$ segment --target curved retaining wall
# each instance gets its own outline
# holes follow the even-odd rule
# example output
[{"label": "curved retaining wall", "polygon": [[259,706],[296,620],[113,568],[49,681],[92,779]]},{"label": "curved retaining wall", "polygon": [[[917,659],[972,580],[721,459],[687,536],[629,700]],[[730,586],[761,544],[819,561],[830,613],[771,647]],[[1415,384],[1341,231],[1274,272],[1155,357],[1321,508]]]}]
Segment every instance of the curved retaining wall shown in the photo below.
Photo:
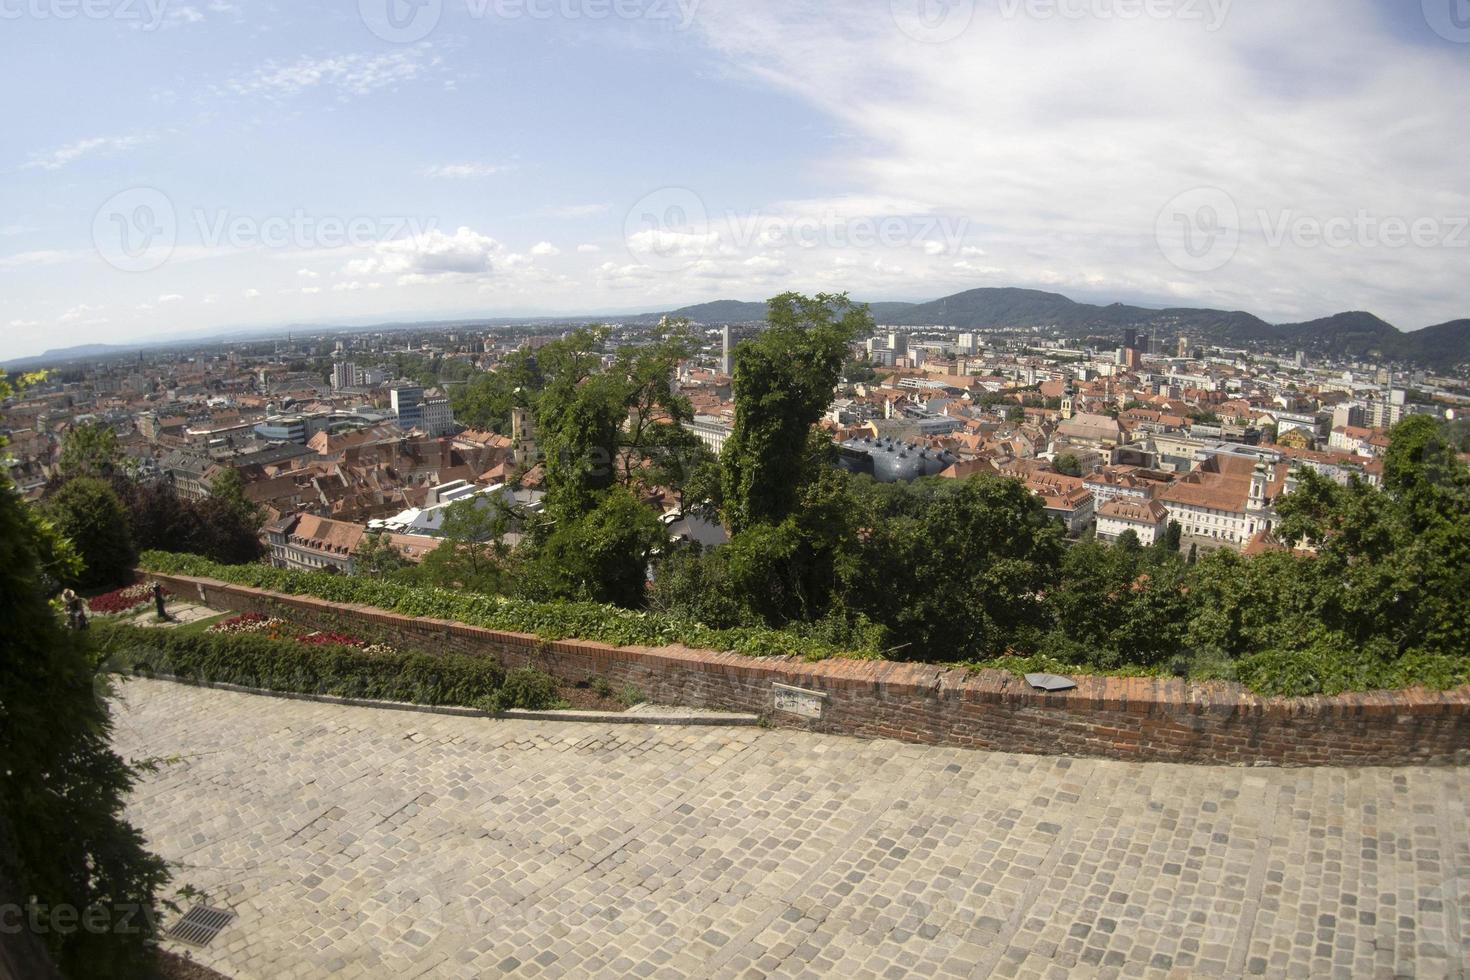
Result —
[{"label": "curved retaining wall", "polygon": [[975,674],[920,664],[839,660],[809,663],[788,657],[762,658],[676,647],[618,647],[578,640],[546,642],[535,637],[260,590],[202,578],[155,576],[181,597],[198,598],[213,608],[278,615],[315,629],[336,630],[405,648],[494,656],[508,667],[531,665],[572,684],[602,676],[618,688],[629,684],[656,703],[758,713],[775,725],[832,733],[1026,753],[1089,755],[1128,760],[1239,765],[1383,765],[1470,760],[1470,686],[1443,693],[1419,689],[1294,699],[1262,698],[1235,684],[1186,682],[1172,679],[1080,677],[1077,690],[1050,694],[1034,691],[1021,679],[997,670]]}]

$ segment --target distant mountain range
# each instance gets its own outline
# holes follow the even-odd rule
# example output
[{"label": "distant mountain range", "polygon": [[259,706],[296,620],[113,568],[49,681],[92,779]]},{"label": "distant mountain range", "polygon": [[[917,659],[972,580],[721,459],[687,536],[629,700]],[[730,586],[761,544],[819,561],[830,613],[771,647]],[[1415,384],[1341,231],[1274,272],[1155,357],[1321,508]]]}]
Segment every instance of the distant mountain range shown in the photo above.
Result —
[{"label": "distant mountain range", "polygon": [[[1020,288],[977,288],[925,303],[871,303],[876,322],[904,326],[941,325],[963,329],[1004,328],[1055,328],[1070,336],[1120,341],[1125,328],[1170,337],[1185,335],[1193,341],[1225,346],[1261,346],[1288,351],[1301,350],[1310,354],[1411,363],[1444,371],[1470,362],[1470,319],[1461,319],[1406,333],[1368,312],[1347,312],[1302,323],[1273,324],[1247,312],[1186,308],[1152,309],[1117,303],[1104,306],[1076,302],[1061,294]],[[758,322],[765,319],[765,303],[718,301],[670,311],[667,315],[684,316],[701,323]],[[651,314],[639,320],[656,320],[661,314]]]},{"label": "distant mountain range", "polygon": [[[1092,339],[1103,345],[1121,344],[1124,329],[1171,338],[1183,335],[1195,342],[1230,347],[1263,347],[1281,351],[1410,364],[1443,371],[1470,366],[1470,319],[1460,319],[1405,333],[1369,312],[1347,312],[1302,323],[1273,324],[1247,312],[1186,308],[1154,309],[1116,303],[1104,306],[1077,302],[1058,293],[1016,288],[978,288],[924,303],[871,302],[871,311],[877,323],[904,326],[940,325],[964,329],[1005,328],[1055,329],[1078,340]],[[284,335],[291,328],[300,333],[379,331],[456,326],[467,329],[531,323],[551,325],[607,321],[640,324],[655,323],[663,316],[685,317],[705,325],[764,322],[768,306],[763,302],[721,300],[659,313],[558,317],[484,318],[346,325],[312,325],[235,331],[209,337],[179,338],[126,345],[90,344],[8,362],[9,368],[18,369],[115,356],[146,348],[169,347]]]}]

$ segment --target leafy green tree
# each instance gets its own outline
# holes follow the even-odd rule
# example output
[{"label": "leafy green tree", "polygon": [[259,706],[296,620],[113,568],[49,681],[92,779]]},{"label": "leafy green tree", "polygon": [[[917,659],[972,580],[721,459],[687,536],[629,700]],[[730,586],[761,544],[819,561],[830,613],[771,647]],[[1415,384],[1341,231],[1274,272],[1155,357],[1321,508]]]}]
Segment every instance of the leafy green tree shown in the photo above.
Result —
[{"label": "leafy green tree", "polygon": [[[157,893],[168,878],[164,863],[146,851],[141,835],[122,818],[124,803],[134,781],[134,771],[110,750],[110,721],[104,701],[97,697],[89,651],[81,635],[64,630],[48,603],[44,578],[72,578],[67,545],[19,497],[9,479],[0,472],[0,623],[0,774],[0,903],[21,902],[25,919],[33,908],[43,926],[40,935],[4,936],[5,943],[25,958],[39,943],[65,976],[107,979],[149,976]],[[78,909],[78,919],[47,921],[56,909]],[[75,928],[79,922],[100,922],[104,928]]]},{"label": "leafy green tree", "polygon": [[506,591],[508,587],[510,549],[504,538],[512,530],[516,517],[514,507],[504,494],[474,496],[455,501],[446,508],[440,531],[443,543],[426,557],[422,565],[423,577],[432,584],[494,594]]},{"label": "leafy green tree", "polygon": [[385,532],[371,532],[363,536],[353,554],[353,566],[356,574],[376,578],[388,578],[410,567],[411,563],[393,543],[391,536]]},{"label": "leafy green tree", "polygon": [[604,369],[602,352],[608,335],[606,327],[586,328],[542,349],[541,360],[547,381],[536,405],[537,426],[546,469],[547,512],[555,521],[573,519],[597,507],[601,494],[616,484],[669,483],[678,488],[695,475],[702,458],[696,438],[682,427],[692,416],[692,408],[672,383],[676,367],[691,351],[685,322],[667,323],[665,335],[652,345],[620,348]]},{"label": "leafy green tree", "polygon": [[126,472],[129,468],[118,442],[116,432],[109,426],[95,421],[74,426],[64,436],[58,463],[58,470],[63,478],[89,477],[107,480]]},{"label": "leafy green tree", "polygon": [[746,608],[745,619],[777,626],[823,619],[842,601],[842,581],[855,573],[848,564],[856,558],[859,529],[844,473],[824,467],[800,487],[795,511],[778,523],[758,523],[739,533],[720,551],[734,596]]},{"label": "leafy green tree", "polygon": [[544,380],[536,358],[529,348],[523,348],[508,355],[494,370],[472,376],[465,385],[453,387],[450,394],[451,403],[456,421],[473,429],[509,434],[511,427],[511,413],[514,408],[530,408],[536,394],[542,388]]},{"label": "leafy green tree", "polygon": [[198,554],[226,564],[246,564],[259,560],[265,550],[259,533],[260,519],[259,509],[245,502],[243,506],[228,493],[210,497],[200,502],[181,500],[169,484],[162,482],[144,484],[115,478],[112,485],[126,508],[134,542],[138,549]]},{"label": "leafy green tree", "polygon": [[820,294],[813,298],[787,292],[770,300],[767,328],[753,339],[743,341],[735,350],[734,390],[736,410],[733,430],[722,453],[724,521],[734,534],[759,523],[780,523],[797,508],[802,484],[811,478],[816,464],[810,453],[810,432],[830,404],[849,345],[864,332],[873,330],[873,320],[867,306],[852,304],[845,295]]},{"label": "leafy green tree", "polygon": [[1049,623],[1043,597],[1054,583],[1065,544],[1060,526],[1047,518],[1042,504],[1019,480],[977,475],[965,481],[926,479],[907,485],[864,484],[854,504],[854,522],[862,529],[860,554],[840,565],[848,607],[859,609],[888,630],[903,659],[953,660],[996,655],[1029,646]]},{"label": "leafy green tree", "polygon": [[667,546],[667,534],[655,515],[628,491],[617,486],[605,492],[590,512],[557,525],[536,555],[526,577],[526,590],[535,598],[556,598],[611,603],[627,608],[641,608],[646,602],[648,568],[657,550]]},{"label": "leafy green tree", "polygon": [[1074,453],[1064,453],[1055,458],[1053,465],[1057,473],[1074,477],[1084,476],[1081,461]]},{"label": "leafy green tree", "polygon": [[1061,563],[1060,582],[1047,594],[1047,605],[1055,620],[1055,629],[1042,648],[1061,659],[1102,668],[1114,668],[1124,664],[1157,665],[1166,662],[1180,651],[1189,619],[1190,606],[1182,562],[1175,556],[1160,557],[1137,546],[1136,535],[1130,548],[1123,535],[1114,547],[1093,540],[1080,542],[1068,549]]},{"label": "leafy green tree", "polygon": [[75,546],[85,566],[72,584],[88,589],[117,585],[129,580],[137,556],[127,512],[110,484],[102,479],[84,477],[68,481],[44,502],[45,514]]}]

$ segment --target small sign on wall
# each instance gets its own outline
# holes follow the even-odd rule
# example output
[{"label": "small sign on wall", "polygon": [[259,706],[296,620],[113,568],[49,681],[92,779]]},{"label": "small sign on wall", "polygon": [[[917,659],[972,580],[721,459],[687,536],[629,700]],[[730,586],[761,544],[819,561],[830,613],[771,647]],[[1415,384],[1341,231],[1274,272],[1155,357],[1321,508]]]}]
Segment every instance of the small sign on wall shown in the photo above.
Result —
[{"label": "small sign on wall", "polygon": [[774,710],[819,721],[823,716],[830,697],[826,693],[810,691],[778,683],[773,683]]}]

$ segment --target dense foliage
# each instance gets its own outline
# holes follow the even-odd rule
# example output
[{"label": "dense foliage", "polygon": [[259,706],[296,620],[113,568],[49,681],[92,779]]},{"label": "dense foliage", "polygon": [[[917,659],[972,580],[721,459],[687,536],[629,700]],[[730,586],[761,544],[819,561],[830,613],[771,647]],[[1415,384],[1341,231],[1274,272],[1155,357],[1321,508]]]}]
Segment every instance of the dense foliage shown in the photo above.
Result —
[{"label": "dense foliage", "polygon": [[[182,500],[168,480],[142,481],[136,478],[134,462],[123,456],[113,429],[97,423],[74,427],[63,440],[59,474],[47,486],[46,505],[56,510],[70,537],[92,553],[84,586],[99,587],[127,579],[117,556],[127,551],[156,549],[201,554],[226,563],[245,563],[257,560],[265,551],[258,534],[262,519],[261,510],[247,499],[243,480],[237,470],[225,469],[212,481],[210,495],[200,501]],[[90,528],[102,521],[114,522],[94,542]],[[98,487],[108,486],[117,506]]]},{"label": "dense foliage", "polygon": [[[0,902],[23,902],[26,921],[34,911],[41,928],[27,936],[41,943],[67,977],[130,978],[149,975],[157,893],[168,878],[163,863],[145,850],[141,835],[123,819],[123,804],[134,778],[133,770],[110,750],[110,716],[96,686],[90,652],[83,635],[65,631],[46,599],[60,582],[83,579],[76,552],[36,510],[25,506],[7,479],[0,474],[0,664]],[[4,936],[5,942],[26,942],[25,937]]]},{"label": "dense foliage", "polygon": [[801,487],[821,460],[813,454],[813,427],[830,405],[851,342],[874,326],[867,307],[853,304],[843,295],[820,294],[811,298],[789,292],[771,299],[766,329],[736,347],[733,384],[736,398],[735,422],[721,457],[725,525],[737,533],[755,524],[779,524],[798,507]]},{"label": "dense foliage", "polygon": [[369,605],[411,616],[444,619],[497,630],[527,633],[549,640],[577,638],[623,646],[680,643],[701,649],[732,650],[749,655],[793,655],[815,660],[838,655],[873,656],[875,651],[844,651],[832,643],[763,627],[717,629],[663,615],[583,602],[537,602],[464,591],[402,584],[398,582],[274,568],[266,565],[221,565],[197,556],[146,551],[140,558],[140,567],[152,572],[202,577],[294,595],[310,595],[337,603]]},{"label": "dense foliage", "polygon": [[45,500],[44,512],[62,534],[76,546],[82,558],[82,567],[68,583],[89,589],[113,586],[129,580],[137,554],[128,513],[109,482],[96,477],[80,477],[69,481]]},{"label": "dense foliage", "polygon": [[500,696],[508,675],[494,659],[448,653],[436,654],[363,649],[350,644],[310,643],[258,633],[226,632],[219,633],[148,629],[103,623],[97,632],[108,669],[118,672],[166,674],[200,681],[235,684],[267,690],[434,705],[517,707],[545,707],[545,699],[525,693],[543,689],[523,680],[505,696]]}]

